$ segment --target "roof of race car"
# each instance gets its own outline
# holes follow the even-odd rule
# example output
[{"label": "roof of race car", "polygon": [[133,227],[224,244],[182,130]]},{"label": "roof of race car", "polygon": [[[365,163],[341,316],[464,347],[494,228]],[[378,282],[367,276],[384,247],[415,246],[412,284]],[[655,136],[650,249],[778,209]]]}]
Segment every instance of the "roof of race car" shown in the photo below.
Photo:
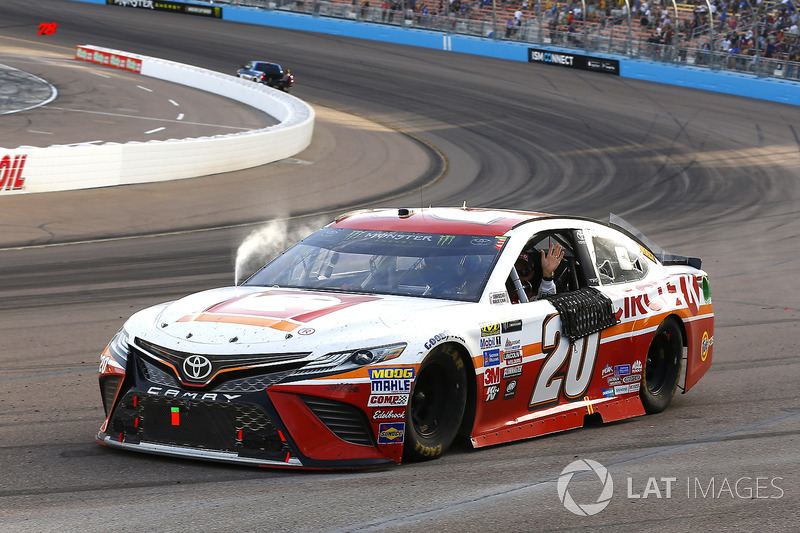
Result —
[{"label": "roof of race car", "polygon": [[347,213],[338,217],[331,227],[379,231],[404,231],[408,232],[495,236],[504,234],[519,223],[552,215],[540,213],[494,209],[441,207],[415,209],[411,208],[363,210]]}]

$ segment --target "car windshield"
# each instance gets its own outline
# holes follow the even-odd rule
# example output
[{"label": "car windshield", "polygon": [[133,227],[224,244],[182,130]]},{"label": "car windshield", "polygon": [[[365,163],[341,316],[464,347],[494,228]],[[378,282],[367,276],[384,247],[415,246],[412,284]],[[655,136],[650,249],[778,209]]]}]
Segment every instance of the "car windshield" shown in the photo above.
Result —
[{"label": "car windshield", "polygon": [[256,286],[271,286],[451,299],[462,301],[478,301],[491,271],[506,241],[505,237],[378,231],[337,228],[325,228],[314,233],[273,260],[247,280],[243,285]]},{"label": "car windshield", "polygon": [[256,65],[256,70],[269,74],[281,74],[282,72],[280,65],[267,63],[260,63]]}]

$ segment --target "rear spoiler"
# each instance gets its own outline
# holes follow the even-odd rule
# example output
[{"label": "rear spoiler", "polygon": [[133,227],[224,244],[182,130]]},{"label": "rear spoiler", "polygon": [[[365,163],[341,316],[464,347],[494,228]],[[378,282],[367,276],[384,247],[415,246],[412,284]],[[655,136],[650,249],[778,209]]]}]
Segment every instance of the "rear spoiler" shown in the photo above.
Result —
[{"label": "rear spoiler", "polygon": [[687,265],[699,270],[701,269],[702,261],[700,258],[682,256],[664,253],[662,256],[657,256],[663,265]]},{"label": "rear spoiler", "polygon": [[646,248],[664,265],[687,265],[699,270],[701,269],[702,262],[701,258],[683,256],[666,252],[660,247],[647,238],[644,234],[622,218],[610,212],[609,217],[609,224],[622,230],[637,240],[642,245]]}]

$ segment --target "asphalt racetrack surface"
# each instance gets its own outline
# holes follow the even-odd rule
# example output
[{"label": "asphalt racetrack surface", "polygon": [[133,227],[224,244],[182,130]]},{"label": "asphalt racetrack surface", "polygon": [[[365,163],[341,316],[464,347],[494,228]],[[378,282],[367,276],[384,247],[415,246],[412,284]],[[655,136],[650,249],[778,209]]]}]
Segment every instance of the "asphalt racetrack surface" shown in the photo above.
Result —
[{"label": "asphalt racetrack surface", "polygon": [[[296,76],[295,95],[311,103],[320,114],[313,145],[293,158],[253,170],[170,183],[0,198],[0,531],[391,531],[395,532],[452,531],[797,531],[800,527],[800,364],[797,339],[800,298],[800,193],[800,108],[565,69],[231,23],[199,17],[55,0],[4,1],[0,32],[0,53],[22,57],[69,54],[76,44],[92,44],[155,56],[231,73],[246,59],[268,59],[287,65]],[[93,438],[104,417],[96,377],[100,352],[131,312],[195,291],[233,283],[236,250],[247,235],[272,219],[290,241],[353,205],[462,205],[528,209],[605,218],[610,211],[622,216],[667,250],[702,258],[709,274],[716,315],[713,367],[687,395],[677,395],[664,413],[481,450],[459,445],[437,461],[366,472],[285,472],[165,458],[104,449]],[[579,457],[607,466],[615,488],[607,508],[592,516],[575,516],[560,501],[556,486],[563,468]],[[602,485],[592,472],[574,477],[568,487],[575,502],[594,502]],[[69,113],[58,114],[59,142],[97,138],[81,118],[68,130]],[[86,107],[127,107],[99,87],[109,80],[89,73],[99,96],[77,91]],[[22,114],[0,116],[0,131],[51,112],[69,97],[63,93],[50,104]],[[220,123],[215,110],[186,96],[180,110],[197,123]],[[84,87],[67,75],[47,71],[55,87]],[[114,120],[121,130],[141,129],[140,119]],[[55,34],[38,36],[39,23],[58,23]]]}]

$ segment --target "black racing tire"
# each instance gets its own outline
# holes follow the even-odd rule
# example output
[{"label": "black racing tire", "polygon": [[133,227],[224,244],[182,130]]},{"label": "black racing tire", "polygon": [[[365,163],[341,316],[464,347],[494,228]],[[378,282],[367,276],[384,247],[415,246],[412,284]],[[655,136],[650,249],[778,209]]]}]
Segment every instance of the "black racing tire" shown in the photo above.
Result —
[{"label": "black racing tire", "polygon": [[404,461],[422,461],[438,458],[449,448],[458,433],[465,410],[467,398],[467,376],[463,358],[453,346],[443,345],[430,353],[420,367],[414,383],[406,419]]},{"label": "black racing tire", "polygon": [[680,375],[683,356],[683,335],[679,324],[673,319],[667,319],[657,329],[648,349],[644,367],[644,374],[640,393],[640,397],[646,412],[652,414],[661,412],[667,408],[673,397],[677,388]]}]

